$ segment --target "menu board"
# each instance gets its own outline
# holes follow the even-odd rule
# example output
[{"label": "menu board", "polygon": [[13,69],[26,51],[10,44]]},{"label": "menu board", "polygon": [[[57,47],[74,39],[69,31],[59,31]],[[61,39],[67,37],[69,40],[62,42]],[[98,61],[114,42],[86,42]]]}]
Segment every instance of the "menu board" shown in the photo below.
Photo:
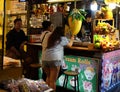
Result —
[{"label": "menu board", "polygon": [[7,11],[8,13],[9,15],[9,13],[12,14],[24,13],[28,12],[26,10],[26,2],[20,2],[17,0],[12,0],[14,1],[10,1],[10,8],[8,9],[11,9]]},{"label": "menu board", "polygon": [[[77,71],[79,72],[78,79],[79,77],[79,86],[80,92],[97,92],[98,88],[98,78],[99,62],[101,60],[94,58],[84,57],[78,56],[66,55],[64,56],[65,64],[66,64],[64,68],[68,70]],[[68,81],[67,88],[73,90],[74,90],[74,78],[71,76],[69,76]],[[58,79],[57,81],[57,85],[59,86],[63,86],[63,82],[65,81],[63,81],[65,77],[63,73]]]},{"label": "menu board", "polygon": [[102,81],[101,88],[103,89],[100,89],[104,92],[108,91],[109,90],[113,87],[117,85],[119,82],[120,84],[120,50],[114,50],[116,51],[107,52],[109,53],[104,53],[102,59],[103,60],[102,65]]}]

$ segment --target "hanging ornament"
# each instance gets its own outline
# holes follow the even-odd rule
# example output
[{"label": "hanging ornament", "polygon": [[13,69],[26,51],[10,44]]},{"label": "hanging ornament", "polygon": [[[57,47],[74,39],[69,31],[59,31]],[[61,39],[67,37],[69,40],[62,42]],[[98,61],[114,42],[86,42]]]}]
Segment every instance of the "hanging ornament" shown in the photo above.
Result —
[{"label": "hanging ornament", "polygon": [[81,9],[77,9],[76,6],[76,0],[74,2],[74,8],[71,12],[70,10],[70,13],[68,17],[68,22],[72,35],[77,35],[79,32],[81,28],[82,24],[82,20],[86,19],[85,18],[84,15],[87,13]]}]

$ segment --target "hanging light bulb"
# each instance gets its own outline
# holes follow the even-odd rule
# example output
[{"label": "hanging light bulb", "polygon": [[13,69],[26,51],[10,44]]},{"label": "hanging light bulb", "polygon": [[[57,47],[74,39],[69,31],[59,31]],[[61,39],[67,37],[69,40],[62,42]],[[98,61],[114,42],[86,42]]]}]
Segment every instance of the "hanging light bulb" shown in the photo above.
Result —
[{"label": "hanging light bulb", "polygon": [[96,11],[98,7],[97,2],[94,0],[93,2],[92,0],[90,7],[92,11]]},{"label": "hanging light bulb", "polygon": [[116,8],[116,4],[114,3],[109,3],[108,5],[111,10],[112,8],[112,10]]}]

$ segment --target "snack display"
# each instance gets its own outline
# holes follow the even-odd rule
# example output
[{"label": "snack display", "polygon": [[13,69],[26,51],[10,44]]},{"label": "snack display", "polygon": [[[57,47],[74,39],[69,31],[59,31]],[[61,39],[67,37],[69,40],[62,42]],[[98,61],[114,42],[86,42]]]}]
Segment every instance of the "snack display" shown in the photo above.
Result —
[{"label": "snack display", "polygon": [[95,17],[99,19],[113,19],[113,13],[111,9],[110,10],[109,6],[106,5],[106,6],[103,7],[103,5],[100,10],[97,11]]},{"label": "snack display", "polygon": [[4,56],[3,60],[4,60],[3,64],[4,68],[3,66],[4,69],[10,67],[21,67],[21,63],[19,59],[15,59],[8,57]]},{"label": "snack display", "polygon": [[96,26],[94,26],[93,34],[93,38],[94,46],[96,49],[102,49],[104,51],[109,51],[114,50],[119,48],[119,43],[120,45],[119,41],[119,37],[117,37],[118,31],[115,27],[108,22],[104,22],[107,20],[104,20],[100,19],[102,20],[98,19],[100,20],[96,20],[94,21],[98,21]]},{"label": "snack display", "polygon": [[[44,92],[48,90],[53,90],[41,79],[39,80],[33,80],[25,78],[21,78],[23,79],[14,80],[14,79],[3,81],[0,83],[0,88],[5,89],[11,92]],[[49,92],[51,91],[47,91]]]}]

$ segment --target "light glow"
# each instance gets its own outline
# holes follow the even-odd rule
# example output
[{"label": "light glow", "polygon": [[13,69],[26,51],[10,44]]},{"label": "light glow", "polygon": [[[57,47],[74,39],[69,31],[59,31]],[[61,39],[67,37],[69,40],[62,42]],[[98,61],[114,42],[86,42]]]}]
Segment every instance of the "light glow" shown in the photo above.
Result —
[{"label": "light glow", "polygon": [[98,8],[97,2],[96,1],[92,1],[91,6],[90,7],[92,11],[96,11]]},{"label": "light glow", "polygon": [[112,8],[112,10],[116,8],[116,4],[114,3],[109,3],[109,5],[108,5],[111,10]]}]

